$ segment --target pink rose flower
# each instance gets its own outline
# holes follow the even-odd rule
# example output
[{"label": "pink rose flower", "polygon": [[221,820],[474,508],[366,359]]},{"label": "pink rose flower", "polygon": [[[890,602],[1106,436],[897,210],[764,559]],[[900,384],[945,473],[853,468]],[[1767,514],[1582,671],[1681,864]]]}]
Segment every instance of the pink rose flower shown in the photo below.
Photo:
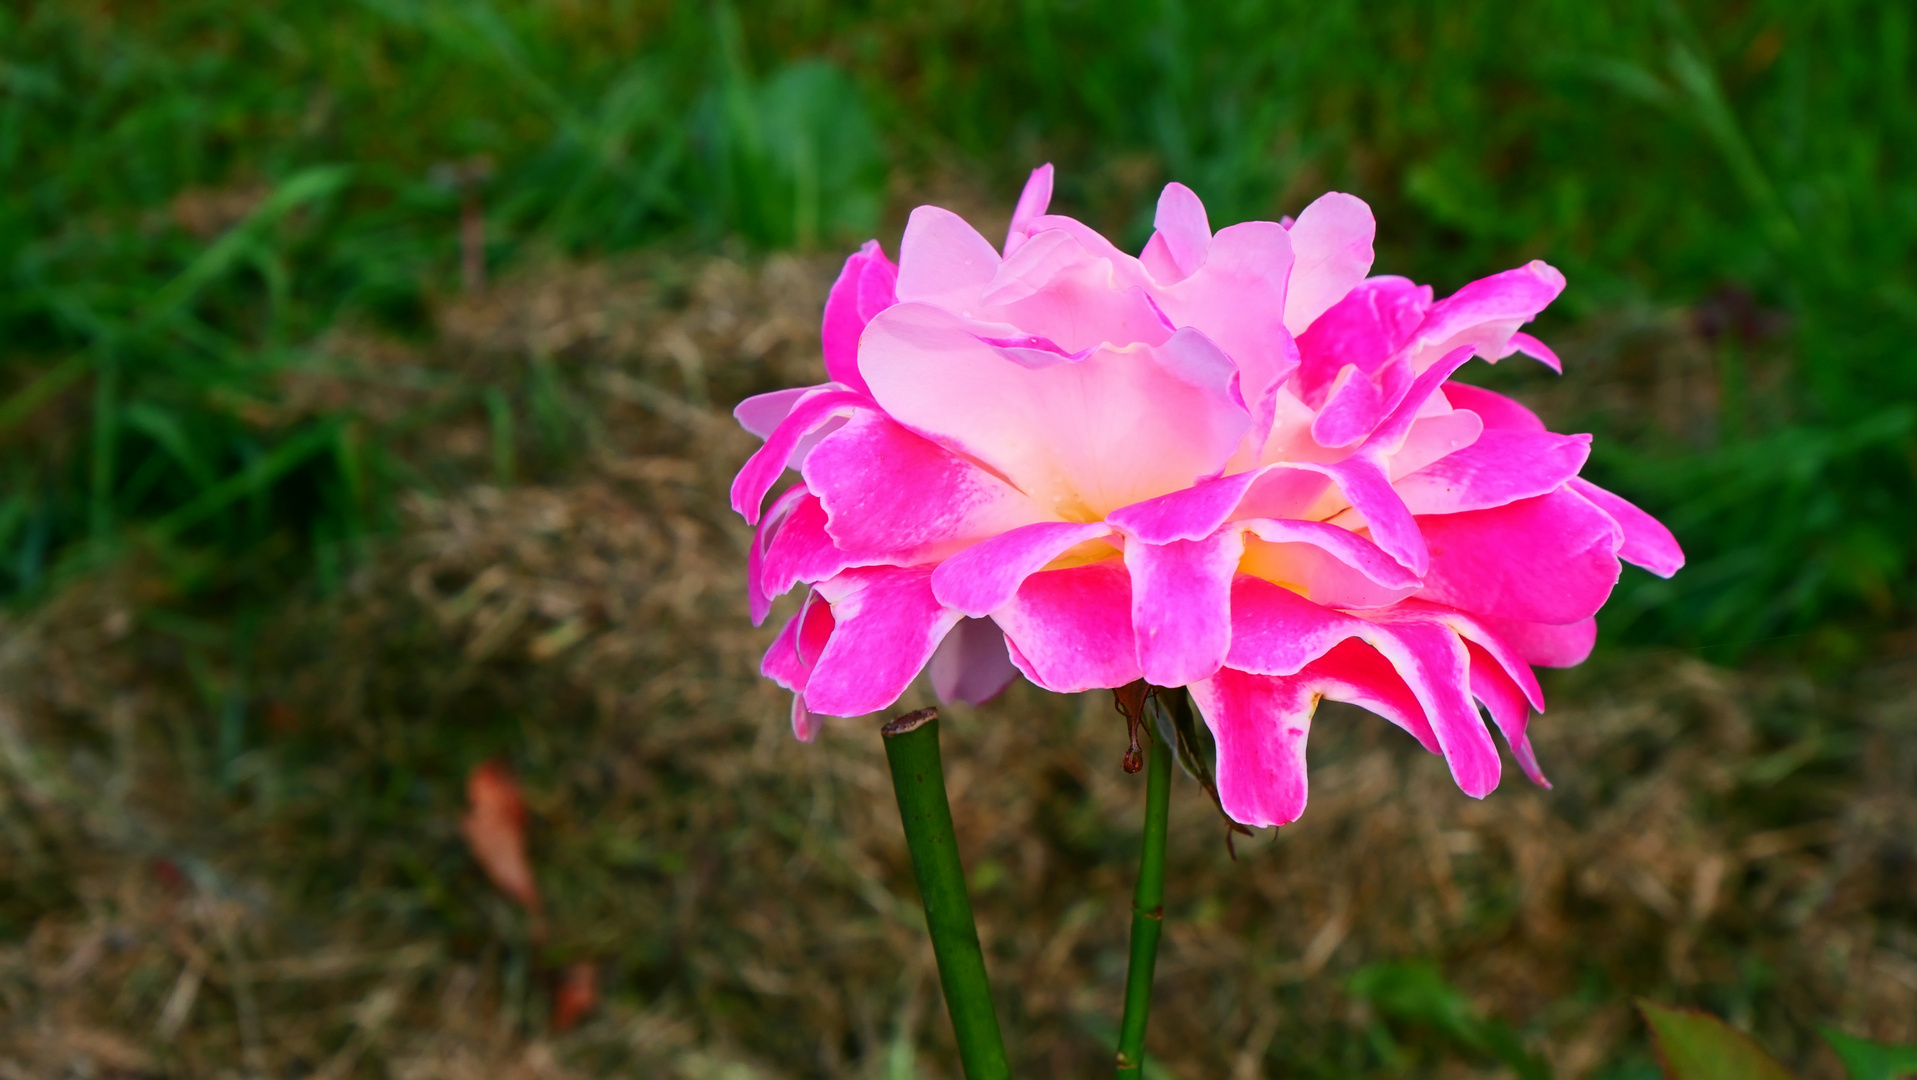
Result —
[{"label": "pink rose flower", "polygon": [[[923,669],[944,700],[985,701],[1018,674],[1053,692],[1119,687],[1138,679],[1188,689],[1217,743],[1216,781],[1225,811],[1249,826],[1294,821],[1306,802],[1305,736],[1319,698],[1352,702],[1386,717],[1445,758],[1460,788],[1480,798],[1497,785],[1500,757],[1477,707],[1482,704],[1528,777],[1545,784],[1525,733],[1531,711],[1545,705],[1531,665],[1570,666],[1585,659],[1622,559],[1669,577],[1684,561],[1672,534],[1642,510],[1579,478],[1590,436],[1555,434],[1517,401],[1448,379],[1465,360],[1524,353],[1558,369],[1556,355],[1520,329],[1561,292],[1563,276],[1538,260],[1473,283],[1444,299],[1400,276],[1369,277],[1375,221],[1361,199],[1331,192],[1287,223],[1247,222],[1212,233],[1199,198],[1175,182],[1161,194],[1152,239],[1135,259],[1077,220],[1049,214],[1051,166],[1036,170],[1020,199],[1001,253],[956,215],[928,205],[911,214],[896,268],[873,242],[849,259],[824,308],[823,346],[830,383],[749,398],[735,415],[766,442],[736,477],[732,505],[758,528],[749,563],[752,616],[762,622],[773,598],[803,584],[807,597],[764,658],[763,672],[794,692],[792,723],[801,740],[815,735],[818,715],[857,716],[890,706]],[[788,468],[802,478],[762,509],[766,496]]]}]

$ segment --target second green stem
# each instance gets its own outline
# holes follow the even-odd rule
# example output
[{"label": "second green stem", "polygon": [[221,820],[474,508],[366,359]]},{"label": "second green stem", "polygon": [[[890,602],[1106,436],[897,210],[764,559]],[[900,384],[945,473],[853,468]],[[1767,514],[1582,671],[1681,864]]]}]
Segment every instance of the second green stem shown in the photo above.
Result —
[{"label": "second green stem", "polygon": [[[1157,950],[1163,926],[1163,905],[1169,794],[1173,752],[1156,735],[1156,723],[1146,723],[1147,788],[1146,809],[1139,874],[1135,888],[1125,1000],[1117,1057],[1116,1075],[1122,1079],[1142,1076],[1144,1047]],[[1182,703],[1160,702],[1166,710]],[[1183,690],[1169,690],[1160,694],[1183,694]]]}]

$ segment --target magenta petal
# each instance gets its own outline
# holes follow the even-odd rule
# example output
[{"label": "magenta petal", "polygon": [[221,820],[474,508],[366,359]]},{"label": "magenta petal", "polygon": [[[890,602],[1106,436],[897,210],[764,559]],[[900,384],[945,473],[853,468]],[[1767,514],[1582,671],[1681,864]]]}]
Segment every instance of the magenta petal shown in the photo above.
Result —
[{"label": "magenta petal", "polygon": [[1295,677],[1325,697],[1358,706],[1384,718],[1413,736],[1428,751],[1435,754],[1442,753],[1442,747],[1421,702],[1396,666],[1368,642],[1349,640],[1336,646]]},{"label": "magenta petal", "polygon": [[1534,260],[1524,266],[1472,282],[1430,308],[1416,334],[1418,344],[1416,366],[1422,367],[1426,360],[1466,344],[1472,347],[1476,354],[1494,362],[1517,349],[1510,341],[1520,326],[1529,321],[1553,301],[1565,286],[1562,274],[1542,261]]},{"label": "magenta petal", "polygon": [[1661,522],[1626,500],[1581,478],[1569,481],[1572,489],[1614,520],[1623,532],[1623,541],[1617,553],[1622,559],[1664,578],[1669,578],[1685,565],[1685,557],[1675,537]]},{"label": "magenta petal", "polygon": [[899,301],[932,303],[956,311],[974,308],[981,291],[996,274],[1001,258],[997,250],[958,215],[935,206],[921,206],[912,211],[901,241],[901,255],[894,293]]},{"label": "magenta petal", "polygon": [[1252,485],[1261,475],[1257,470],[1200,482],[1170,493],[1124,507],[1109,513],[1105,519],[1131,536],[1149,543],[1165,543],[1177,540],[1196,540],[1210,535],[1229,518]]},{"label": "magenta petal", "polygon": [[734,408],[733,415],[745,430],[763,440],[768,438],[787,418],[798,401],[821,386],[808,386],[778,390],[746,398]]},{"label": "magenta petal", "polygon": [[941,602],[973,618],[990,615],[1012,601],[1026,579],[1075,546],[1112,535],[1113,529],[1105,523],[1040,522],[1012,529],[952,556],[939,565],[932,579],[933,590]]},{"label": "magenta petal", "polygon": [[859,372],[857,357],[859,336],[872,315],[892,302],[892,289],[896,279],[896,271],[876,241],[867,241],[858,252],[848,258],[826,301],[821,331],[824,360],[829,378],[857,391],[868,392],[865,383]]},{"label": "magenta petal", "polygon": [[1293,335],[1303,333],[1316,319],[1362,283],[1372,264],[1375,221],[1369,207],[1357,197],[1334,191],[1321,196],[1303,210],[1288,231],[1296,260],[1289,281],[1283,322]]},{"label": "magenta petal", "polygon": [[1033,169],[1015,206],[1002,254],[1008,257],[1033,234],[1032,222],[1046,215],[1053,192],[1054,170],[1050,162]]},{"label": "magenta petal", "polygon": [[1226,528],[1203,540],[1150,544],[1132,541],[1125,545],[1124,561],[1132,577],[1132,614],[1141,671],[1154,686],[1177,687],[1211,676],[1223,664],[1231,639],[1230,597],[1232,580],[1243,551],[1243,533],[1235,528]]},{"label": "magenta petal", "polygon": [[1562,362],[1555,352],[1535,337],[1527,333],[1519,332],[1512,334],[1509,343],[1514,350],[1538,360],[1559,374],[1563,372]]},{"label": "magenta petal", "polygon": [[1527,733],[1530,715],[1530,705],[1521,689],[1498,663],[1480,646],[1467,641],[1470,664],[1470,691],[1483,704],[1502,734],[1525,775],[1534,783],[1546,788],[1551,786],[1543,773],[1530,744]]},{"label": "magenta petal", "polygon": [[748,549],[747,579],[749,608],[754,626],[762,624],[770,609],[772,600],[789,589],[795,579],[781,582],[784,573],[767,575],[768,556],[792,511],[810,494],[802,483],[793,486],[779,496],[758,526]]},{"label": "magenta petal", "polygon": [[802,693],[812,666],[801,659],[797,646],[800,627],[808,612],[804,608],[787,621],[762,659],[761,674],[789,690]]},{"label": "magenta petal", "polygon": [[1617,581],[1616,528],[1609,517],[1577,495],[1562,489],[1551,494],[1485,510],[1417,518],[1417,524],[1433,553],[1421,597],[1474,614],[1519,621],[1570,624],[1592,616],[1602,606]]},{"label": "magenta petal", "polygon": [[1006,635],[1014,664],[1034,683],[1053,692],[1069,693],[1122,686],[1141,678],[1132,626],[1130,576],[1121,562],[1115,559],[1089,565],[1037,573],[1026,579],[1013,600],[993,616]]},{"label": "magenta petal", "polygon": [[1369,638],[1371,645],[1388,658],[1420,701],[1457,784],[1468,795],[1480,799],[1496,787],[1501,769],[1497,751],[1472,700],[1469,679],[1469,659],[1464,642],[1450,628],[1428,624],[1393,623],[1381,626]]},{"label": "magenta petal", "polygon": [[1503,395],[1465,383],[1447,382],[1442,388],[1453,408],[1470,410],[1480,416],[1487,430],[1504,430],[1542,432],[1547,431],[1545,423],[1525,406]]},{"label": "magenta petal", "polygon": [[936,694],[942,702],[963,702],[974,705],[983,704],[1002,692],[1017,672],[1010,659],[1004,635],[990,619],[965,618],[959,621],[941,643],[928,664],[928,674]]},{"label": "magenta petal", "polygon": [[1231,642],[1225,662],[1229,668],[1260,675],[1282,676],[1295,674],[1342,642],[1369,630],[1369,623],[1315,603],[1269,581],[1241,575],[1231,584]]},{"label": "magenta petal", "polygon": [[796,500],[767,543],[761,564],[759,588],[767,599],[782,595],[798,583],[815,583],[823,581],[850,567],[873,564],[876,558],[854,556],[835,545],[829,535],[826,513],[816,496]]},{"label": "magenta petal", "polygon": [[870,404],[865,395],[843,390],[821,388],[812,391],[802,398],[759,450],[753,454],[735,478],[731,490],[731,506],[751,524],[759,522],[764,497],[783,472],[801,440],[835,418],[850,415],[858,406]]},{"label": "magenta petal", "polygon": [[1413,515],[1449,514],[1489,508],[1550,493],[1574,478],[1589,456],[1590,436],[1493,429],[1483,431],[1475,442],[1399,479],[1393,485]]},{"label": "magenta petal", "polygon": [[1306,402],[1317,405],[1325,388],[1345,365],[1354,364],[1366,374],[1374,374],[1412,336],[1432,302],[1429,286],[1418,286],[1403,277],[1383,276],[1361,283],[1311,323],[1296,339],[1301,358],[1300,379]]},{"label": "magenta petal", "polygon": [[1160,285],[1171,285],[1186,278],[1203,266],[1212,237],[1207,215],[1200,199],[1187,186],[1174,182],[1166,185],[1158,201],[1154,224],[1155,232],[1139,260]]},{"label": "magenta petal", "polygon": [[1368,458],[1359,456],[1337,463],[1313,467],[1312,471],[1321,471],[1332,479],[1356,512],[1364,518],[1373,542],[1402,565],[1421,576],[1426,573],[1430,560],[1426,537],[1390,483],[1383,467]]},{"label": "magenta petal", "polygon": [[1311,432],[1314,441],[1325,448],[1340,448],[1353,445],[1371,433],[1385,416],[1385,402],[1376,384],[1355,365],[1347,365],[1339,373],[1329,390],[1325,404],[1312,423]]},{"label": "magenta petal", "polygon": [[930,567],[869,567],[851,569],[815,586],[818,595],[831,604],[834,626],[805,686],[808,710],[836,716],[858,716],[890,706],[912,682],[960,615],[938,603],[932,592]]},{"label": "magenta petal", "polygon": [[1317,694],[1303,681],[1253,675],[1227,668],[1190,687],[1193,701],[1213,734],[1217,746],[1216,779],[1221,805],[1232,819],[1253,827],[1284,825],[1299,818],[1306,804],[1308,787],[1305,748]]},{"label": "magenta petal", "polygon": [[820,718],[810,712],[806,707],[804,693],[794,693],[792,700],[790,722],[795,736],[799,741],[808,743],[815,740],[821,725]]},{"label": "magenta petal", "polygon": [[830,518],[825,528],[839,548],[857,557],[905,564],[941,558],[962,547],[1032,521],[1039,513],[1031,501],[1004,481],[877,413],[860,412],[819,442],[807,456],[801,470]]},{"label": "magenta petal", "polygon": [[1596,637],[1596,622],[1594,617],[1565,625],[1559,625],[1488,618],[1479,619],[1528,664],[1545,667],[1563,668],[1576,666],[1587,659],[1594,646]]}]

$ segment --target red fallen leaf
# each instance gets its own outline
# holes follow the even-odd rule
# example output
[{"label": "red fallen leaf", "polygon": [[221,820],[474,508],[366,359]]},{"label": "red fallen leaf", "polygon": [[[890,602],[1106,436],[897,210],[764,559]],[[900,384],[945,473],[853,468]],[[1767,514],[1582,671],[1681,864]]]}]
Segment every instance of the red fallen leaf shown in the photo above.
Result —
[{"label": "red fallen leaf", "polygon": [[554,999],[551,1023],[553,1031],[563,1033],[573,1028],[597,1006],[599,993],[597,965],[589,960],[570,964],[563,972]]},{"label": "red fallen leaf", "polygon": [[505,766],[497,761],[486,761],[473,769],[467,780],[468,813],[461,820],[461,830],[474,857],[495,886],[537,918],[541,911],[541,901],[526,849],[527,810],[515,780]]}]

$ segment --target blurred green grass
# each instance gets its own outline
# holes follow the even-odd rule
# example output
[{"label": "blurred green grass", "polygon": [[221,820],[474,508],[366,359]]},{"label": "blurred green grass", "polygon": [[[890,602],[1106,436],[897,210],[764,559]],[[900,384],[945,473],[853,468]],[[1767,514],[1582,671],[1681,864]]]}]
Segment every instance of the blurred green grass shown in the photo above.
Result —
[{"label": "blurred green grass", "polygon": [[[322,342],[340,326],[430,336],[436,305],[461,289],[461,217],[484,222],[483,262],[495,271],[550,251],[587,256],[640,246],[837,249],[898,220],[901,194],[953,177],[1007,204],[1025,170],[1044,159],[1060,165],[1060,204],[1135,245],[1144,239],[1157,186],[1176,177],[1205,197],[1217,223],[1293,211],[1327,187],[1361,194],[1380,215],[1380,266],[1449,288],[1530,257],[1550,259],[1572,280],[1544,332],[1572,337],[1608,319],[1674,328],[1707,355],[1680,422],[1646,423],[1669,387],[1653,381],[1622,410],[1566,406],[1553,421],[1600,435],[1592,473],[1671,521],[1693,561],[1673,583],[1630,576],[1606,629],[1612,638],[1694,647],[1723,662],[1758,647],[1846,660],[1917,605],[1917,411],[1914,139],[1910,7],[1894,2],[1433,2],[1189,4],[1178,0],[869,4],[367,0],[339,5],[188,0],[174,4],[30,3],[0,13],[0,594],[31,604],[59,580],[137,547],[159,552],[189,591],[263,605],[301,579],[332,580],[389,521],[395,491],[420,484],[366,435],[355,402],[298,408],[287,380],[331,363]],[[516,385],[455,387],[507,440],[537,421]]]}]

